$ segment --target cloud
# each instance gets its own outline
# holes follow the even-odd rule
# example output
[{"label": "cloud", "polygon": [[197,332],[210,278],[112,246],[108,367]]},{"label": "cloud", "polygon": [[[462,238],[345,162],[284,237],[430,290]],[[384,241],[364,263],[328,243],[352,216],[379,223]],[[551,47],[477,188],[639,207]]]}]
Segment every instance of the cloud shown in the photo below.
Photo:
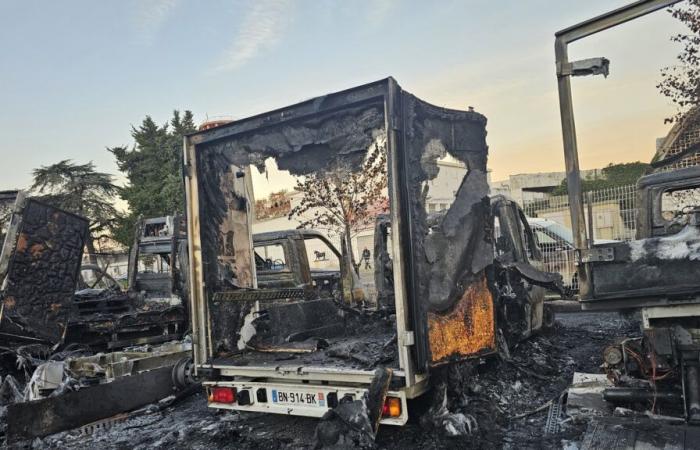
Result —
[{"label": "cloud", "polygon": [[148,1],[140,1],[136,10],[134,19],[137,31],[137,36],[145,43],[150,44],[161,27],[178,4],[179,0],[150,0]]},{"label": "cloud", "polygon": [[244,15],[238,32],[233,42],[213,71],[230,71],[238,69],[260,54],[270,49],[276,45],[285,31],[289,22],[289,16],[291,4],[289,0],[257,0]]}]

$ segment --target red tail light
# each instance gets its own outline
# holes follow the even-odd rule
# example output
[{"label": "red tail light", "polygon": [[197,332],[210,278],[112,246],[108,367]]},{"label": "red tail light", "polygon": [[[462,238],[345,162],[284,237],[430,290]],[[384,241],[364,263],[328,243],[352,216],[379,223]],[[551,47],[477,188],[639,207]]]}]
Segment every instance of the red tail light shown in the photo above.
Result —
[{"label": "red tail light", "polygon": [[397,397],[386,397],[384,405],[383,404],[382,415],[384,417],[399,417],[401,414],[401,399]]},{"label": "red tail light", "polygon": [[221,403],[234,403],[236,400],[236,389],[227,387],[215,387],[211,389],[209,400],[210,402]]}]

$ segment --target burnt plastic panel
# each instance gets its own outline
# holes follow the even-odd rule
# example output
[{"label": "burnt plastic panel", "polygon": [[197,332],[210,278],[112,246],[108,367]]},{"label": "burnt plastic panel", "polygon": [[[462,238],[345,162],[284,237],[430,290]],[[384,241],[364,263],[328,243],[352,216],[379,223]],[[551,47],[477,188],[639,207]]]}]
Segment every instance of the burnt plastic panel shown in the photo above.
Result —
[{"label": "burnt plastic panel", "polygon": [[[487,177],[486,117],[475,112],[452,110],[436,107],[404,92],[402,98],[404,137],[403,167],[409,208],[405,211],[410,225],[411,270],[412,274],[409,291],[414,309],[417,341],[426,347],[417,347],[419,359],[433,365],[495,351],[494,293],[487,278],[487,271],[494,258]],[[448,157],[453,158],[466,166],[467,172],[449,208],[428,224],[426,199],[429,181],[436,178],[441,170],[436,161]]]},{"label": "burnt plastic panel", "polygon": [[28,199],[19,213],[14,216],[12,226],[16,226],[16,239],[12,242],[6,242],[2,251],[2,258],[7,260],[7,269],[4,275],[4,288],[2,292],[5,319],[20,329],[55,343],[61,338],[71,313],[72,301],[78,280],[83,248],[88,232],[88,223],[86,219],[44,204],[32,199]]}]

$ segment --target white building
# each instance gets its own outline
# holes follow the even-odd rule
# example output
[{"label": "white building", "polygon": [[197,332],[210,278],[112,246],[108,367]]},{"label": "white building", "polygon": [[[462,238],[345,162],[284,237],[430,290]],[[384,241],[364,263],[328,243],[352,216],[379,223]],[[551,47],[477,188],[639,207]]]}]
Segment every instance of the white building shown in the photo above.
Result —
[{"label": "white building", "polygon": [[[566,172],[547,172],[543,173],[534,173],[510,175],[508,179],[500,181],[490,182],[491,195],[504,195],[512,199],[521,205],[536,200],[548,197],[552,191],[561,185],[566,178]],[[591,170],[581,170],[581,176],[585,179],[592,179],[602,177],[602,169],[593,169]]]}]

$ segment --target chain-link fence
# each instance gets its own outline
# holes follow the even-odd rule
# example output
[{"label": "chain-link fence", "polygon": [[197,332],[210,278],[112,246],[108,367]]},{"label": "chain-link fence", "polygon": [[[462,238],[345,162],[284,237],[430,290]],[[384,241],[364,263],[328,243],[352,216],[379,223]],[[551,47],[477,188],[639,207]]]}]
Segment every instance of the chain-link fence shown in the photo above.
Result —
[{"label": "chain-link fence", "polygon": [[[560,195],[524,203],[523,208],[544,255],[545,270],[562,274],[565,285],[576,291],[578,287],[568,196]],[[584,209],[587,227],[592,216],[593,241],[600,244],[613,241],[625,241],[634,239],[636,230],[636,185],[626,185],[584,193]]]}]

